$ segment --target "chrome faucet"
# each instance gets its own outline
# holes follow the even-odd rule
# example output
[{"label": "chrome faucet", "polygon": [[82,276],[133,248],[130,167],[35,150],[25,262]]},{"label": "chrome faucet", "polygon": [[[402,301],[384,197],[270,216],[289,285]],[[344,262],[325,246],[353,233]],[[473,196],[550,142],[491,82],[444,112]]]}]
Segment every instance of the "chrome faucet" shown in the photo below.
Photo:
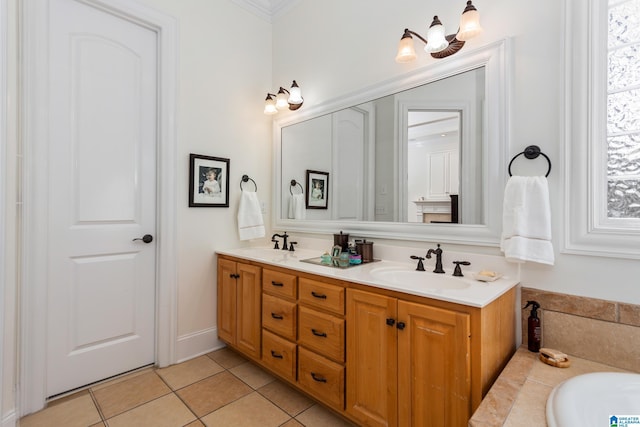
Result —
[{"label": "chrome faucet", "polygon": [[279,241],[275,237],[279,237],[283,239],[283,245],[282,250],[289,250],[287,240],[289,236],[287,234],[285,230],[284,234],[273,234],[271,238],[271,241],[275,243],[274,248],[275,249],[279,249]]},{"label": "chrome faucet", "polygon": [[443,269],[442,262],[442,255],[443,251],[440,247],[440,244],[437,244],[437,249],[429,249],[426,255],[426,259],[431,259],[431,255],[434,254],[436,255],[436,263],[435,268],[433,272],[436,273],[446,273]]}]

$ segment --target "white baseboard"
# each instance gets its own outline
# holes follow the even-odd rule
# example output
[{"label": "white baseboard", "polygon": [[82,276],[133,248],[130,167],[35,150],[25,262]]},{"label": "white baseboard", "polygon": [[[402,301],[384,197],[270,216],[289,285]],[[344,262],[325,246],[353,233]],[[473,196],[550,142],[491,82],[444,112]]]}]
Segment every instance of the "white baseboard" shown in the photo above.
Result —
[{"label": "white baseboard", "polygon": [[225,346],[225,344],[217,338],[217,328],[211,328],[199,331],[178,337],[176,352],[177,359],[176,364],[210,352],[216,350]]},{"label": "white baseboard", "polygon": [[17,425],[16,411],[14,409],[3,415],[1,422],[1,427],[16,427]]}]

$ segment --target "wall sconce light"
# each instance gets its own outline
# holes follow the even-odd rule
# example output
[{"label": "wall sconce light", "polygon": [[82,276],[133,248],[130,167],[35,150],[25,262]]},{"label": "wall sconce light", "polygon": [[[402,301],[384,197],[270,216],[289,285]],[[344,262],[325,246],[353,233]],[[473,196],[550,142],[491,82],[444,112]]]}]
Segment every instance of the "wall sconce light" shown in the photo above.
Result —
[{"label": "wall sconce light", "polygon": [[417,33],[406,28],[399,44],[397,55],[395,59],[398,63],[409,62],[417,58],[413,43],[413,35],[420,39],[425,45],[424,49],[435,58],[443,58],[454,54],[460,50],[464,45],[466,41],[478,35],[482,30],[479,20],[479,14],[471,0],[468,0],[461,17],[458,32],[455,34],[445,35],[445,30],[438,16],[434,16],[433,20],[427,33],[427,39],[424,38]]},{"label": "wall sconce light", "polygon": [[280,110],[288,107],[289,110],[296,110],[300,108],[304,101],[301,95],[301,91],[296,81],[294,80],[289,91],[281,86],[277,94],[268,93],[265,100],[264,114],[275,114]]}]

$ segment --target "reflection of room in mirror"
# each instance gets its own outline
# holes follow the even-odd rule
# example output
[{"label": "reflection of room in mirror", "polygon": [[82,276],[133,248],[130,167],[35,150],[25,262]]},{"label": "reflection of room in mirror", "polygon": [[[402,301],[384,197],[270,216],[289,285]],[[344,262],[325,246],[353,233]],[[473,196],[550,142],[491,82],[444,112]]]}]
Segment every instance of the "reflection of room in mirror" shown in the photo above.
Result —
[{"label": "reflection of room in mirror", "polygon": [[452,216],[451,195],[458,195],[459,189],[460,140],[461,136],[460,129],[461,112],[457,110],[410,110],[408,114],[407,149],[408,158],[407,170],[408,174],[407,187],[409,198],[406,221],[410,222],[429,223],[433,222],[446,223],[454,222]]}]

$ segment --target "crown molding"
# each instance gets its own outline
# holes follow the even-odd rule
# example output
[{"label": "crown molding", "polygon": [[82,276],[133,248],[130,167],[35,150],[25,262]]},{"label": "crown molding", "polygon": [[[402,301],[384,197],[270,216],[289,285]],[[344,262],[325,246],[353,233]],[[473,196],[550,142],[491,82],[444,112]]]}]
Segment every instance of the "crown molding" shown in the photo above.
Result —
[{"label": "crown molding", "polygon": [[271,22],[287,11],[296,4],[300,2],[300,0],[230,0],[235,4],[254,14],[262,19],[266,20],[267,22]]}]

